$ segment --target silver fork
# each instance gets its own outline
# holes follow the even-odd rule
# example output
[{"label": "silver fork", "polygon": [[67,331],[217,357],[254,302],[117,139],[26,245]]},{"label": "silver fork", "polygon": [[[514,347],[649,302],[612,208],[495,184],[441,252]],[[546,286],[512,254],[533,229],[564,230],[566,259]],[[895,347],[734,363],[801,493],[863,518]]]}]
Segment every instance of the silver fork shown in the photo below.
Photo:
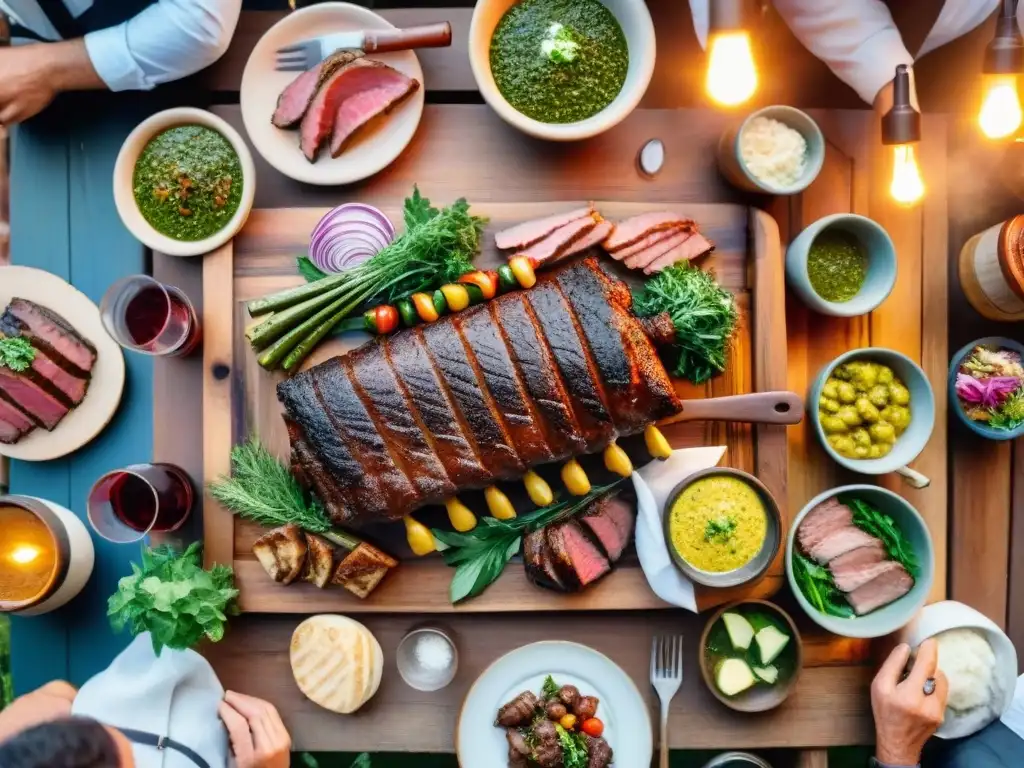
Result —
[{"label": "silver fork", "polygon": [[669,768],[669,751],[667,730],[670,702],[680,688],[683,678],[683,635],[674,636],[657,636],[653,639],[650,670],[650,680],[660,699],[660,753],[659,768]]},{"label": "silver fork", "polygon": [[278,49],[276,53],[276,71],[304,71],[310,69],[336,50],[343,49],[356,49],[368,54],[417,48],[446,47],[451,45],[452,33],[449,21],[401,29],[378,29],[349,31],[315,37]]}]

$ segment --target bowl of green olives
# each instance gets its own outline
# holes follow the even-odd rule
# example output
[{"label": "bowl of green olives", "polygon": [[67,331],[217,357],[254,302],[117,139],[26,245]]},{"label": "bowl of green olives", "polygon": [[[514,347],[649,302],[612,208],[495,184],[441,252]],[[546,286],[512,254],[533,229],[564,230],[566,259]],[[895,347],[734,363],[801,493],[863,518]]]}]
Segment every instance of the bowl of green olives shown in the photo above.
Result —
[{"label": "bowl of green olives", "polygon": [[893,350],[882,348],[866,348],[851,351],[839,356],[820,371],[811,389],[808,405],[812,423],[822,445],[834,460],[852,471],[874,475],[899,472],[920,488],[927,485],[927,479],[907,466],[922,452],[934,427],[935,409],[933,390],[923,370],[907,356]]}]

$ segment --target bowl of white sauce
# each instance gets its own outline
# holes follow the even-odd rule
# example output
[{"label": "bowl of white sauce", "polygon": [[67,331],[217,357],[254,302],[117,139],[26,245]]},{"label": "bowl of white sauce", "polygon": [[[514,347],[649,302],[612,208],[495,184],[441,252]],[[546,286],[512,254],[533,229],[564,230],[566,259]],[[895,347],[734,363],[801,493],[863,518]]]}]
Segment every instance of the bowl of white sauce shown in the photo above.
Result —
[{"label": "bowl of white sauce", "polygon": [[935,638],[938,643],[938,663],[949,683],[949,695],[944,721],[935,734],[942,739],[953,739],[966,737],[982,729],[1001,716],[1011,705],[1017,680],[1017,656],[1014,646],[1007,636],[995,623],[973,608],[955,601],[943,601],[925,607],[914,621],[900,632],[899,641],[909,644],[914,652],[926,639]]},{"label": "bowl of white sauce", "polygon": [[822,132],[814,120],[804,112],[792,107],[779,105],[759,109],[725,131],[720,139],[717,155],[720,172],[735,186],[746,191],[780,195],[792,195],[803,191],[814,181],[822,168],[825,152],[825,142]]}]

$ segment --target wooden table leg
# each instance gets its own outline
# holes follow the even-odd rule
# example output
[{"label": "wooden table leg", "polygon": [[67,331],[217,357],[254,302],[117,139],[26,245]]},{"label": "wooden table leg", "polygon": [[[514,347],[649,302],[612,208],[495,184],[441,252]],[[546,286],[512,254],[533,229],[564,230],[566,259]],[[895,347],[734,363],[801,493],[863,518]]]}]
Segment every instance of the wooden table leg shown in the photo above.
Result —
[{"label": "wooden table leg", "polygon": [[797,768],[827,768],[828,762],[828,755],[827,750],[801,750],[798,754],[796,764]]}]

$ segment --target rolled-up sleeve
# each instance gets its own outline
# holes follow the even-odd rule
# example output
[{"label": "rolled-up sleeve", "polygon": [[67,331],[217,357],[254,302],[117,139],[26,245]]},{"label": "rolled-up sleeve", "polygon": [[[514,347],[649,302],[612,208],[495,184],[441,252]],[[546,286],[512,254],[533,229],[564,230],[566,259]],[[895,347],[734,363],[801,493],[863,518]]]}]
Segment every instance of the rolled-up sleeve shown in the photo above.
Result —
[{"label": "rolled-up sleeve", "polygon": [[896,66],[902,64],[912,65],[914,59],[907,50],[887,8],[880,0],[775,0],[775,7],[798,39],[816,56],[827,64],[838,77],[853,88],[864,101],[871,104],[883,86],[894,78]]},{"label": "rolled-up sleeve", "polygon": [[149,90],[160,84],[188,76],[212,64],[226,51],[237,24],[241,8],[241,0],[160,0],[127,22],[85,35],[85,44],[92,63],[100,77],[112,91]]}]

